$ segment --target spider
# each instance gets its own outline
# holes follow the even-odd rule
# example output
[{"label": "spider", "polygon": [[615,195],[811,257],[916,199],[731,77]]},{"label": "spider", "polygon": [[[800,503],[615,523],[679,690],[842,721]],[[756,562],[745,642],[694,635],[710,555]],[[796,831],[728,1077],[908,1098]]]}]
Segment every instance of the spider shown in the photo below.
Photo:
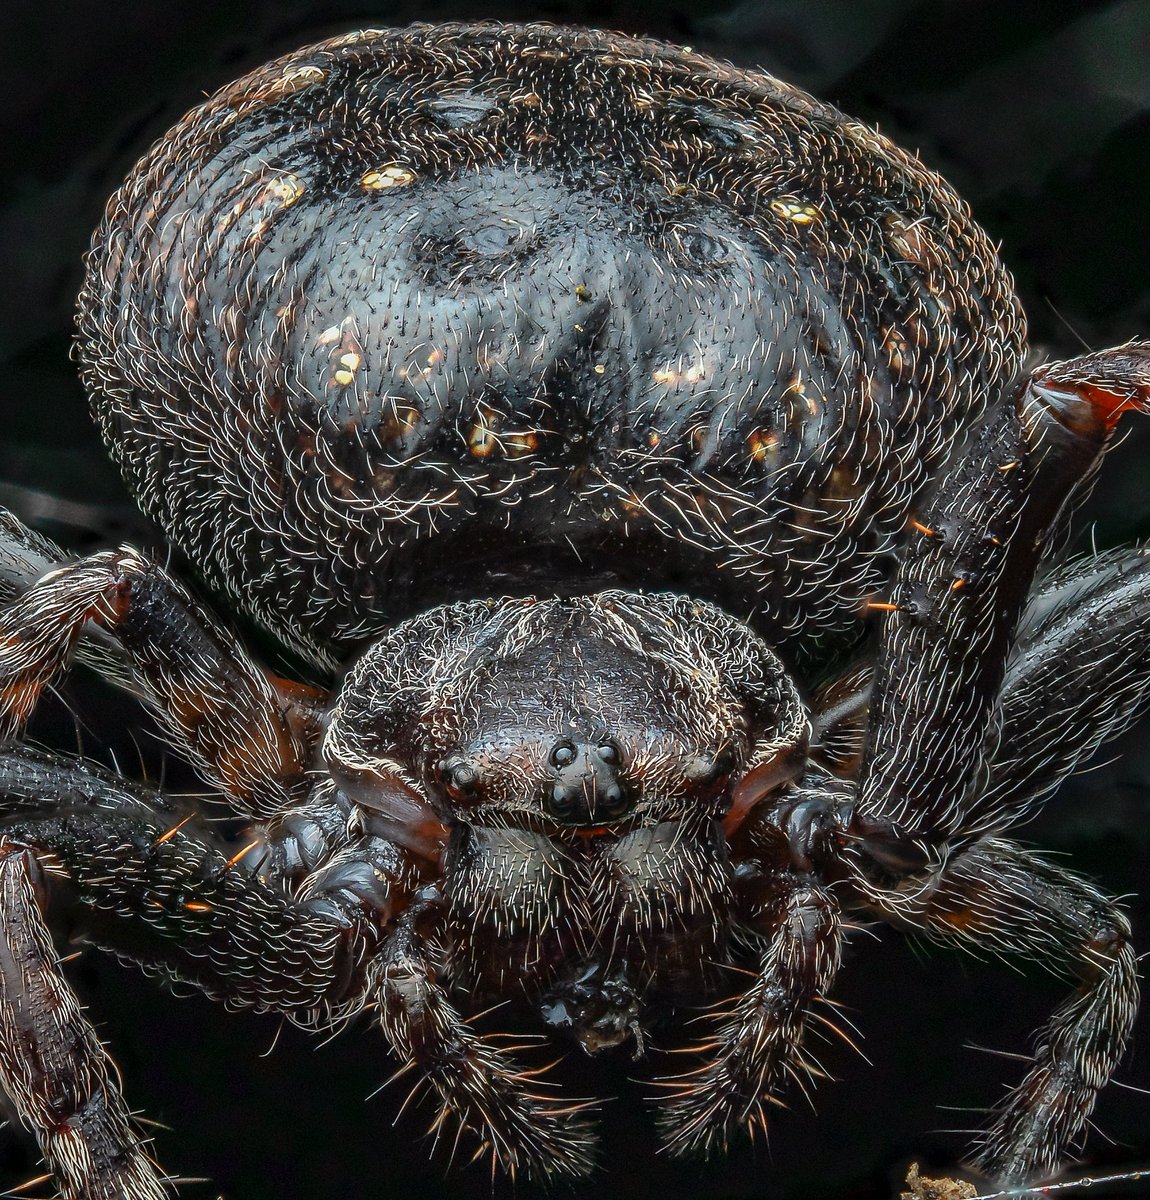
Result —
[{"label": "spider", "polygon": [[[814,1069],[806,1045],[839,966],[845,921],[876,918],[940,941],[1049,961],[1076,981],[977,1147],[975,1165],[995,1181],[1029,1182],[1057,1171],[1120,1056],[1137,1007],[1136,965],[1125,917],[1097,888],[1007,838],[1078,764],[1133,720],[1149,691],[1146,555],[1127,549],[1039,571],[1125,413],[1149,403],[1150,343],[1135,343],[1062,363],[1028,364],[1023,315],[993,247],[947,184],[875,133],[781,82],[658,43],[552,26],[450,25],[348,35],[282,58],[220,91],[157,143],[111,200],[87,262],[76,350],[98,422],[141,504],[216,587],[332,685],[297,684],[265,670],[164,568],[131,546],[75,560],[9,515],[0,526],[8,604],[0,615],[2,765],[0,1079],[65,1196],[161,1197],[170,1189],[134,1129],[114,1070],[59,967],[44,915],[49,893],[70,905],[88,940],[221,999],[328,1030],[366,1011],[435,1100],[436,1120],[510,1175],[581,1176],[595,1166],[595,1115],[548,1089],[463,1014],[510,1000],[589,1053],[646,1054],[651,1038],[675,1030],[698,1060],[664,1085],[653,1119],[670,1151],[708,1153],[764,1128],[782,1093]],[[37,700],[76,656],[140,696],[245,832],[225,838],[196,803],[19,740]],[[684,1020],[711,1005],[708,1033],[682,1033]]]}]

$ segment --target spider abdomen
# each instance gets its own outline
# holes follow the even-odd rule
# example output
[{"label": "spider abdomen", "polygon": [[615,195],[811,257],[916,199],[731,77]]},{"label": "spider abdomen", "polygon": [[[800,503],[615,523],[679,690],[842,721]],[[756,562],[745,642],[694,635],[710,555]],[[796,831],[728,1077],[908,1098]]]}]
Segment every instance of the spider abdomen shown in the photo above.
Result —
[{"label": "spider abdomen", "polygon": [[767,612],[774,641],[788,643],[843,625],[878,586],[914,499],[994,381],[1012,375],[1022,355],[1023,321],[1007,275],[964,205],[942,181],[875,133],[778,81],[651,42],[585,31],[464,25],[365,33],[313,46],[250,74],[194,111],[150,152],[113,199],[94,241],[81,303],[79,354],[98,418],[140,501],[200,567],[284,639],[336,658],[427,604],[482,594],[688,585],[740,613]]}]

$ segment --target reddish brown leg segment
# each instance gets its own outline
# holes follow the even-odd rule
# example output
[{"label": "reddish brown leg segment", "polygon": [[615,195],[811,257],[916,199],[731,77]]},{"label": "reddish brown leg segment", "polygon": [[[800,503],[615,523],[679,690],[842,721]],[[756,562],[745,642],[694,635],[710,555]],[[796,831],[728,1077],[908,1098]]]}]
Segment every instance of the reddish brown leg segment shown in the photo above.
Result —
[{"label": "reddish brown leg segment", "polygon": [[4,915],[0,947],[0,1078],[23,1123],[36,1134],[45,1160],[66,1200],[160,1200],[173,1194],[144,1150],[139,1131],[133,1127],[117,1082],[115,1069],[59,969],[56,952],[40,911],[35,880],[37,869],[30,851],[0,840],[0,904]]},{"label": "reddish brown leg segment", "polygon": [[230,796],[239,812],[256,817],[274,814],[302,798],[306,791],[305,765],[310,761],[311,716],[272,683],[166,573],[129,547],[95,555],[50,573],[0,611],[0,736],[17,736],[43,690],[63,670],[88,623],[108,633],[127,657],[136,680],[181,749]]}]

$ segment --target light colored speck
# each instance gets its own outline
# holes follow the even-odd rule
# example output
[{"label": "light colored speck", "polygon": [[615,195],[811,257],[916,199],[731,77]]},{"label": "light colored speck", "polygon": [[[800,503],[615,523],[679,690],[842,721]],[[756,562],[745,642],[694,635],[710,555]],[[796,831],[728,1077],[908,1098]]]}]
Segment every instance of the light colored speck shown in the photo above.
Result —
[{"label": "light colored speck", "polygon": [[369,171],[361,179],[361,185],[367,190],[384,190],[407,186],[416,180],[416,173],[409,168],[393,164]]}]

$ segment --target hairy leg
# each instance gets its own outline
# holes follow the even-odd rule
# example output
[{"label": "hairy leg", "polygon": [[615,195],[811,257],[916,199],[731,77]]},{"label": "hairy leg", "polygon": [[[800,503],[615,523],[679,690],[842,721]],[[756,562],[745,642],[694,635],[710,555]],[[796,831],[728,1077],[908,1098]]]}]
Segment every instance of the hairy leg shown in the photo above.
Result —
[{"label": "hairy leg", "polygon": [[812,1004],[827,995],[840,964],[842,934],[837,901],[808,874],[770,869],[755,882],[745,879],[739,891],[743,925],[763,939],[760,966],[754,981],[720,1017],[711,1042],[702,1047],[707,1061],[694,1072],[665,1081],[671,1098],[660,1103],[658,1121],[667,1145],[676,1153],[723,1151],[734,1134],[765,1130],[770,1106],[782,1104],[778,1094],[793,1080],[800,1085],[817,1071],[802,1054],[807,1024],[812,1018]]},{"label": "hairy leg", "polygon": [[1023,819],[1106,742],[1127,729],[1150,703],[1150,548],[1130,548],[1070,563],[1051,577],[1032,600],[1007,670],[990,747],[987,786],[980,796],[972,797],[963,833],[1003,827]]},{"label": "hairy leg", "polygon": [[[1046,579],[1024,613],[993,716],[987,740],[984,787],[963,800],[962,825],[948,841],[952,851],[988,832],[1023,820],[1106,742],[1126,730],[1150,704],[1150,548],[1135,547],[1071,561]],[[813,751],[818,760],[847,776],[857,769],[872,681],[867,668],[852,668],[815,696]]]},{"label": "hairy leg", "polygon": [[369,917],[350,896],[338,917],[330,911],[333,898],[343,897],[341,879],[306,901],[293,896],[276,878],[267,878],[255,854],[238,853],[211,834],[197,811],[148,789],[127,783],[93,765],[18,745],[0,749],[0,834],[59,868],[52,880],[74,903],[80,929],[90,940],[148,968],[187,981],[232,1004],[299,1014],[338,1002],[353,985],[353,967],[365,950],[364,939],[374,940],[374,910]]},{"label": "hairy leg", "polygon": [[[325,858],[319,847],[320,835],[299,818],[266,848],[289,866],[281,872],[215,839],[196,812],[159,794],[127,784],[88,764],[15,746],[0,752],[0,1082],[40,1144],[46,1160],[68,1200],[142,1200],[167,1195],[161,1176],[149,1164],[119,1093],[115,1067],[99,1045],[60,969],[39,905],[47,889],[72,902],[75,928],[90,940],[166,979],[182,979],[231,1005],[282,1012],[302,1024],[326,1027],[364,1004],[365,971],[390,906],[404,904],[401,853],[380,839],[364,838],[352,848],[333,839]],[[289,891],[300,870],[301,843],[317,868]],[[331,816],[320,804],[313,821],[320,831]]]},{"label": "hairy leg", "polygon": [[988,413],[916,521],[919,534],[907,547],[886,618],[871,697],[867,744],[859,780],[859,800],[852,831],[875,860],[900,872],[936,859],[935,848],[964,827],[970,795],[981,791],[984,752],[1017,623],[1037,565],[1068,499],[1091,477],[1123,410],[1146,410],[1150,393],[1150,343],[1141,343],[1044,368]]},{"label": "hairy leg", "polygon": [[37,1135],[46,1164],[66,1200],[159,1200],[172,1194],[159,1170],[146,1153],[144,1140],[133,1124],[119,1087],[116,1070],[62,973],[40,906],[39,868],[32,853],[0,837],[0,1059],[0,1079],[23,1124]]},{"label": "hairy leg", "polygon": [[0,734],[11,738],[19,733],[42,692],[64,670],[77,647],[107,675],[142,692],[183,752],[230,797],[238,811],[248,816],[270,815],[304,798],[308,784],[306,773],[319,728],[309,695],[269,678],[163,570],[128,546],[62,565],[29,584],[28,577],[55,548],[4,513],[0,525],[0,593],[15,594],[0,614]]},{"label": "hairy leg", "polygon": [[398,920],[372,967],[382,1030],[399,1058],[435,1090],[441,1107],[432,1127],[438,1136],[447,1126],[470,1134],[480,1142],[475,1157],[487,1155],[512,1178],[522,1174],[539,1180],[584,1175],[593,1168],[594,1135],[589,1123],[578,1115],[584,1104],[558,1102],[537,1090],[536,1072],[518,1071],[508,1057],[469,1028],[435,980],[435,939],[443,920],[440,897],[430,887]]},{"label": "hairy leg", "polygon": [[1129,924],[1113,902],[1086,881],[1053,866],[1009,841],[987,838],[953,859],[928,889],[918,892],[913,905],[884,915],[941,941],[1037,962],[1075,980],[1077,987],[1037,1035],[1032,1064],[1021,1083],[1011,1091],[979,1145],[975,1165],[997,1182],[1023,1184],[1054,1175],[1083,1132],[1099,1091],[1108,1081],[1123,1052],[1135,1016],[1139,994],[1136,957],[1129,943]]}]

